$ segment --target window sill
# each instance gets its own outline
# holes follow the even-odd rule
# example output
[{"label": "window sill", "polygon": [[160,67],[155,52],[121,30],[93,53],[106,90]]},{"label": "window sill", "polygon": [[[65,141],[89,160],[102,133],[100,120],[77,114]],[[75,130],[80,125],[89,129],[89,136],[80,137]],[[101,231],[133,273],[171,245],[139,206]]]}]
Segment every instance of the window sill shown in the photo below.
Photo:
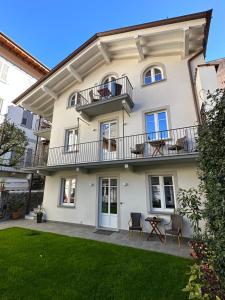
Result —
[{"label": "window sill", "polygon": [[57,205],[57,208],[65,208],[74,209],[77,207],[74,205]]},{"label": "window sill", "polygon": [[73,150],[71,151],[65,150],[64,149],[63,154],[77,153],[80,151],[78,150]]},{"label": "window sill", "polygon": [[167,78],[163,79],[159,81],[152,82],[151,84],[142,84],[141,87],[145,87],[154,85],[160,83],[164,82],[167,80],[165,79]]}]

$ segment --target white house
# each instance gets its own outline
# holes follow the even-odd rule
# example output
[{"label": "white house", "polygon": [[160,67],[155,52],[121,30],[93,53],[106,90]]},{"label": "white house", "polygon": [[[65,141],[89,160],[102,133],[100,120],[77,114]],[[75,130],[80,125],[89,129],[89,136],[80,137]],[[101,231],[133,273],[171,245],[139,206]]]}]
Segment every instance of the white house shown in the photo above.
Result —
[{"label": "white house", "polygon": [[[27,111],[20,107],[13,105],[12,100],[33,84],[44,75],[48,73],[49,69],[42,64],[4,34],[0,32],[0,122],[2,123],[6,118],[15,124],[26,133],[27,139],[28,137],[27,155],[26,159],[30,160],[33,152],[33,155],[36,148],[37,136],[34,135],[39,117],[31,112]],[[0,172],[0,185],[4,184],[5,188],[18,188],[22,187],[26,188],[27,184],[26,174],[18,168],[6,167],[1,167]],[[4,157],[4,159],[10,159],[10,154]]]},{"label": "white house", "polygon": [[[197,163],[198,152],[196,143],[197,129],[196,125],[200,122],[200,101],[199,92],[202,86],[208,83],[208,77],[201,78],[198,65],[206,63],[204,59],[211,16],[211,10],[199,13],[97,33],[66,58],[45,76],[16,99],[14,103],[32,111],[51,121],[52,129],[40,130],[39,135],[50,140],[49,150],[39,148],[30,169],[46,175],[46,180],[43,204],[49,220],[91,225],[96,227],[127,230],[131,212],[141,212],[143,218],[157,215],[167,220],[177,206],[176,195],[179,188],[189,188],[198,186]],[[184,235],[190,235],[190,226],[185,219]],[[199,77],[196,82],[196,71]],[[143,221],[146,230],[148,225]]]}]

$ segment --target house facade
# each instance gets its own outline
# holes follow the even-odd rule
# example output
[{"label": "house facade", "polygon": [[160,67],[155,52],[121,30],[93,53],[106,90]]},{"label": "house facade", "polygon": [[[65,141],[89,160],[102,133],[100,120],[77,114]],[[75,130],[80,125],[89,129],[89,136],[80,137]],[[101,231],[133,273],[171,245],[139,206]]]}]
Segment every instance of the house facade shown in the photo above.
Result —
[{"label": "house facade", "polygon": [[[1,32],[0,35],[0,120],[1,124],[5,119],[7,119],[25,132],[28,140],[28,145],[26,150],[26,154],[23,160],[29,162],[36,149],[37,137],[34,132],[37,128],[39,117],[31,112],[26,110],[21,107],[13,105],[12,101],[25,90],[33,84],[44,75],[48,74],[48,69],[18,45]],[[20,166],[15,167],[1,167],[0,172],[0,185],[4,185],[5,189],[13,189],[28,188],[28,182],[26,178],[26,173],[20,169]],[[11,154],[9,153],[4,156],[5,161],[11,159]]]},{"label": "house facade", "polygon": [[[177,207],[176,196],[179,188],[197,187],[199,183],[197,172],[198,151],[196,142],[197,128],[201,118],[200,113],[201,104],[199,94],[202,84],[206,84],[204,77],[196,78],[197,66],[205,63],[204,57],[211,16],[210,11],[138,25],[96,34],[76,50],[33,86],[13,101],[52,122],[51,128],[40,130],[39,134],[45,142],[37,151],[28,170],[47,175],[46,179],[43,205],[49,220],[89,225],[102,228],[118,230],[122,229],[127,230],[131,212],[141,212],[145,232],[149,230],[144,218],[151,216],[161,216],[166,222]],[[185,219],[183,235],[188,236],[192,233],[189,223]],[[215,68],[212,76],[216,76]]]}]

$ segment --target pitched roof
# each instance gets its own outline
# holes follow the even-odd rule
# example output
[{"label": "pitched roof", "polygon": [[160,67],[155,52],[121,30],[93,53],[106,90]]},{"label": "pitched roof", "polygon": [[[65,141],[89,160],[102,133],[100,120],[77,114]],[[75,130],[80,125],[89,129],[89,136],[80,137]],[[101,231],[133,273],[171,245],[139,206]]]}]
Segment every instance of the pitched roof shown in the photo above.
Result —
[{"label": "pitched roof", "polygon": [[189,21],[200,19],[206,19],[206,24],[204,30],[203,49],[205,54],[206,51],[210,22],[212,14],[212,10],[207,10],[209,11],[205,11],[187,15],[155,21],[142,24],[125,27],[97,33],[90,38],[84,43],[74,51],[58,64],[47,74],[39,80],[13,101],[14,104],[16,104],[28,94],[58,71],[61,68],[91,44],[99,38],[102,37],[133,31],[151,28],[160,26]]},{"label": "pitched roof", "polygon": [[37,59],[21,47],[7,36],[1,32],[0,33],[0,46],[1,46],[6,49],[22,61],[30,66],[42,75],[45,75],[49,73],[49,69]]}]

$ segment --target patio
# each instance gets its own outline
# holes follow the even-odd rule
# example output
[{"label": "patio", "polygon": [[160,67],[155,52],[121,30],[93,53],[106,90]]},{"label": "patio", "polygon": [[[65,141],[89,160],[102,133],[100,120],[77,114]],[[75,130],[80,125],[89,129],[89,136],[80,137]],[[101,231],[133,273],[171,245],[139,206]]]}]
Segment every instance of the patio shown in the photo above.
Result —
[{"label": "patio", "polygon": [[77,224],[66,223],[56,222],[49,221],[45,223],[38,224],[33,220],[27,220],[21,219],[16,221],[8,220],[0,223],[0,230],[8,228],[17,227],[36,230],[60,234],[73,237],[76,237],[115,244],[125,246],[141,249],[163,253],[187,258],[191,256],[189,256],[189,249],[187,239],[183,239],[180,249],[179,247],[176,238],[167,238],[167,243],[165,244],[160,242],[156,236],[154,236],[147,242],[147,233],[142,237],[134,233],[133,237],[129,239],[128,232],[122,230],[118,232],[114,232],[108,235],[96,233],[96,228],[92,226],[81,225]]}]

